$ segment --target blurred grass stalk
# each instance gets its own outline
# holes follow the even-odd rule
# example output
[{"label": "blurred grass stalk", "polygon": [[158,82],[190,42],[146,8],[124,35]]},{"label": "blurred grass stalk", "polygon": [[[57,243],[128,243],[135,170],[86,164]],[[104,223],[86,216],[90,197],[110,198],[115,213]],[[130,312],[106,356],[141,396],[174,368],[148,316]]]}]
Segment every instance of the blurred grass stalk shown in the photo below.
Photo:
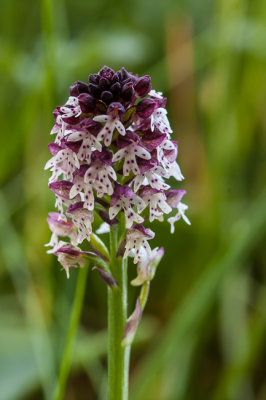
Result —
[{"label": "blurred grass stalk", "polygon": [[67,331],[67,335],[65,344],[60,365],[59,375],[57,383],[53,397],[54,400],[62,400],[64,396],[67,380],[70,370],[75,339],[79,322],[82,309],[86,286],[87,278],[89,267],[87,264],[84,268],[79,268],[75,294],[70,317],[69,324]]},{"label": "blurred grass stalk", "polygon": [[36,360],[36,364],[45,399],[50,400],[52,385],[55,380],[55,362],[52,347],[51,337],[49,335],[47,326],[40,301],[35,289],[34,281],[29,267],[26,260],[23,246],[17,233],[13,227],[9,218],[10,213],[3,194],[0,191],[0,206],[1,210],[0,217],[0,238],[1,248],[7,270],[13,283],[20,304],[25,315],[26,328],[30,337]]}]

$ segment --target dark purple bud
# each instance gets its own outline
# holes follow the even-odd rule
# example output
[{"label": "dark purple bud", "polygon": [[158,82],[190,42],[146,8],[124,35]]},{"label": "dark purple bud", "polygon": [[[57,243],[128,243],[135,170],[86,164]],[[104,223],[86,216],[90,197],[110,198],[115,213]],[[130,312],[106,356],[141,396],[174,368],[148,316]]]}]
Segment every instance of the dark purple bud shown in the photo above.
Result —
[{"label": "dark purple bud", "polygon": [[131,74],[127,79],[123,80],[123,85],[127,84],[128,83],[134,83],[132,81]]},{"label": "dark purple bud", "polygon": [[73,152],[78,153],[81,145],[82,143],[82,141],[67,141],[65,144],[65,146],[72,150]]},{"label": "dark purple bud", "polygon": [[69,207],[66,211],[66,215],[69,214],[75,213],[77,211],[83,210],[87,210],[89,212],[87,209],[84,209],[84,203],[85,202],[79,201],[75,203],[70,205]]},{"label": "dark purple bud", "polygon": [[61,146],[60,146],[56,143],[49,143],[48,146],[50,153],[54,156],[62,149]]},{"label": "dark purple bud", "polygon": [[68,136],[65,136],[61,141],[61,147],[64,148],[68,148],[72,150],[73,152],[78,153],[78,152],[80,148],[81,143],[82,145],[82,141],[68,141]]},{"label": "dark purple bud", "polygon": [[129,186],[125,185],[121,185],[117,183],[115,186],[114,192],[111,198],[111,204],[110,202],[111,207],[115,205],[122,195],[126,198],[132,198],[136,196],[136,195]]},{"label": "dark purple bud", "polygon": [[110,82],[107,78],[101,77],[99,81],[99,86],[101,89],[105,89],[109,87],[110,86]]},{"label": "dark purple bud", "polygon": [[142,174],[154,167],[158,165],[158,161],[154,158],[153,158],[149,160],[145,160],[141,158],[139,158],[138,161],[138,165],[140,169],[141,174]]},{"label": "dark purple bud", "polygon": [[79,169],[77,169],[74,171],[74,175],[77,175],[81,177],[85,177],[84,176],[89,167],[88,165],[81,165]]},{"label": "dark purple bud", "polygon": [[113,94],[109,91],[103,91],[101,95],[101,100],[108,104],[113,100]]},{"label": "dark purple bud", "polygon": [[68,199],[69,199],[69,193],[73,185],[71,182],[64,180],[59,181],[53,182],[49,184],[49,188],[57,195],[63,198]]},{"label": "dark purple bud", "polygon": [[114,83],[111,87],[110,90],[114,95],[116,95],[120,92],[121,86],[119,82]]},{"label": "dark purple bud", "polygon": [[99,75],[97,74],[90,74],[89,77],[89,83],[95,84],[98,85],[99,81]]},{"label": "dark purple bud", "polygon": [[112,78],[111,81],[113,84],[119,81],[119,77],[117,73],[115,73]]},{"label": "dark purple bud", "polygon": [[99,97],[101,93],[101,90],[98,85],[97,85],[90,83],[88,86],[89,93],[94,96],[97,97]]},{"label": "dark purple bud", "polygon": [[95,150],[92,154],[92,161],[94,162],[97,160],[99,160],[107,165],[112,166],[113,164],[112,159],[113,155],[111,151],[110,152],[107,148],[103,148],[101,152],[97,150]]},{"label": "dark purple bud", "polygon": [[80,107],[82,112],[84,113],[88,113],[93,112],[93,111],[95,107],[95,100],[90,94],[86,93],[83,93],[78,96],[78,98]]},{"label": "dark purple bud", "polygon": [[107,66],[103,66],[101,70],[100,69],[99,74],[100,76],[108,79],[111,80],[114,74],[114,71],[108,67]]},{"label": "dark purple bud", "polygon": [[142,198],[145,197],[149,197],[155,194],[162,193],[162,191],[151,187],[152,186],[142,186],[140,190],[139,194]]},{"label": "dark purple bud", "polygon": [[129,74],[127,70],[126,70],[123,66],[119,72],[121,73],[121,77],[123,81],[127,79],[129,76]]},{"label": "dark purple bud", "polygon": [[78,116],[73,116],[71,117],[62,117],[62,120],[68,124],[74,126],[78,124],[80,122],[81,118],[80,116],[76,117]]},{"label": "dark purple bud", "polygon": [[151,80],[150,76],[146,75],[145,76],[138,78],[134,86],[135,91],[138,97],[144,97],[150,92],[151,88]]},{"label": "dark purple bud", "polygon": [[99,272],[100,276],[102,279],[107,285],[108,286],[112,288],[117,286],[117,283],[113,276],[106,271],[101,268],[95,266],[91,269],[93,270],[97,270]]},{"label": "dark purple bud", "polygon": [[121,93],[121,97],[124,98],[122,99],[128,102],[131,101],[134,95],[134,93],[133,84],[130,82],[123,85]]},{"label": "dark purple bud", "polygon": [[120,149],[124,148],[135,142],[135,143],[139,143],[140,142],[140,138],[135,132],[131,131],[128,130],[125,136],[119,135],[118,139],[117,140],[117,147]]},{"label": "dark purple bud", "polygon": [[142,138],[142,142],[145,147],[148,151],[151,151],[158,147],[166,138],[166,134],[162,133],[158,130],[157,129],[152,133],[145,133]]},{"label": "dark purple bud", "polygon": [[76,81],[70,88],[70,95],[76,97],[77,97],[82,93],[88,93],[88,84],[84,82],[80,81]]},{"label": "dark purple bud", "polygon": [[142,120],[140,125],[139,126],[139,130],[144,133],[144,132],[149,131],[147,132],[151,132],[151,120],[148,118]]},{"label": "dark purple bud", "polygon": [[137,104],[137,114],[141,117],[143,118],[147,118],[151,116],[151,115],[154,111],[156,107],[156,101],[151,99],[144,99]]}]

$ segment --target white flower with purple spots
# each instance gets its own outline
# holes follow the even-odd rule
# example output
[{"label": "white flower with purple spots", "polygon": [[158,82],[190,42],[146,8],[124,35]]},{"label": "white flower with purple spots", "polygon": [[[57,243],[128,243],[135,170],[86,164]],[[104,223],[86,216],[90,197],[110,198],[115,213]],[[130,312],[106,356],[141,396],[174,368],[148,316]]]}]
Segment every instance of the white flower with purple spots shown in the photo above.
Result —
[{"label": "white flower with purple spots", "polygon": [[92,232],[92,227],[91,225],[94,219],[93,212],[88,210],[89,209],[84,208],[84,202],[79,202],[73,204],[67,209],[66,214],[69,218],[72,218],[73,223],[74,223],[78,230],[78,237],[77,239],[78,243],[82,243],[85,238],[89,241],[90,241],[90,236]]},{"label": "white flower with purple spots", "polygon": [[139,136],[135,133],[131,131],[127,131],[127,135],[123,138],[119,139],[117,144],[119,149],[113,156],[113,162],[121,161],[124,157],[123,174],[124,176],[128,176],[131,170],[135,175],[140,174],[140,170],[137,161],[136,157],[147,160],[151,160],[151,155],[144,147],[141,143]]},{"label": "white flower with purple spots", "polygon": [[108,107],[107,114],[108,115],[99,115],[93,118],[94,121],[104,123],[104,126],[99,133],[97,137],[98,140],[103,140],[105,145],[105,146],[109,146],[111,144],[113,136],[114,131],[116,128],[120,135],[125,135],[126,131],[124,126],[120,119],[120,115],[124,113],[124,109],[121,105],[120,103],[113,103]]},{"label": "white flower with purple spots", "polygon": [[73,172],[80,166],[78,158],[76,152],[69,148],[65,146],[64,148],[56,144],[50,144],[49,148],[53,156],[46,164],[44,169],[48,169],[50,168],[53,173],[48,182],[53,182],[57,180],[60,175],[63,174],[64,179],[73,179]]},{"label": "white flower with purple spots", "polygon": [[128,257],[132,252],[134,255],[134,262],[135,264],[141,261],[141,259],[151,255],[151,249],[148,240],[153,239],[155,235],[155,233],[149,229],[146,228],[142,225],[135,225],[127,231],[124,258]]},{"label": "white flower with purple spots", "polygon": [[67,136],[68,141],[73,141],[73,142],[82,140],[82,145],[81,143],[80,148],[77,154],[78,159],[81,163],[85,161],[90,164],[92,152],[96,150],[100,151],[102,150],[102,146],[98,139],[88,130],[84,128],[82,129],[84,130],[78,130],[71,133]]},{"label": "white flower with purple spots", "polygon": [[73,185],[71,188],[69,195],[70,199],[71,199],[75,198],[79,193],[84,201],[84,207],[92,211],[94,207],[94,197],[93,190],[92,186],[85,183],[84,181],[84,177],[86,170],[87,172],[87,167],[85,166],[81,166],[81,168],[75,172],[74,176]]},{"label": "white flower with purple spots", "polygon": [[52,249],[47,251],[47,253],[53,253],[55,248],[57,247],[59,242],[58,239],[60,237],[69,237],[73,245],[77,245],[77,233],[74,225],[72,221],[66,220],[68,221],[62,221],[60,218],[60,214],[59,214],[55,212],[50,212],[47,221],[49,225],[50,230],[52,231],[52,235],[49,243],[48,243],[44,246],[52,247]]},{"label": "white flower with purple spots", "polygon": [[79,102],[77,98],[73,96],[70,96],[68,100],[64,106],[61,106],[58,108],[61,114],[62,119],[64,118],[77,117],[82,113]]},{"label": "white flower with purple spots", "polygon": [[112,162],[111,160],[112,154],[104,148],[103,152],[95,151],[93,153],[92,162],[89,167],[86,165],[82,165],[80,169],[75,172],[74,180],[74,184],[71,189],[70,194],[70,198],[74,197],[83,190],[85,195],[83,197],[84,201],[84,207],[92,211],[94,208],[94,190],[96,191],[97,197],[101,198],[106,194],[110,196],[113,194],[113,188],[112,181],[116,179],[116,174],[112,166]]},{"label": "white flower with purple spots", "polygon": [[[73,203],[70,199],[70,191],[73,185],[71,182],[65,180],[61,180],[61,181],[52,182],[49,184],[49,188],[55,193],[56,200],[55,205],[59,212],[59,219],[64,221],[68,221],[64,213],[64,206],[68,207]],[[75,198],[76,201],[80,201],[80,197],[78,194]]]},{"label": "white flower with purple spots", "polygon": [[97,196],[101,198],[104,194],[113,195],[113,190],[112,181],[117,179],[116,173],[112,167],[113,164],[111,160],[112,155],[109,151],[105,150],[105,152],[100,152],[96,151],[93,153],[94,159],[91,165],[87,170],[84,176],[84,182],[92,186],[97,192]]},{"label": "white flower with purple spots", "polygon": [[72,268],[78,268],[78,266],[83,267],[86,265],[86,260],[87,256],[94,256],[94,254],[90,252],[85,251],[81,251],[78,247],[66,242],[60,241],[57,247],[54,252],[54,253],[58,258],[59,263],[62,265],[66,272],[67,278],[69,278],[69,269]]},{"label": "white flower with purple spots", "polygon": [[154,219],[157,219],[163,215],[163,214],[167,214],[171,212],[172,210],[171,206],[167,203],[167,199],[166,194],[162,191],[153,188],[149,186],[146,186],[140,190],[140,195],[143,200],[144,200],[145,204],[149,206],[149,219],[151,223]]},{"label": "white flower with purple spots", "polygon": [[164,108],[160,108],[162,107],[155,109],[151,116],[151,129],[152,131],[156,128],[162,132],[165,133],[169,134],[173,132],[170,126],[167,116],[167,110]]},{"label": "white flower with purple spots", "polygon": [[109,210],[109,216],[112,220],[118,213],[122,208],[126,218],[126,229],[131,228],[134,222],[141,223],[145,220],[138,213],[133,210],[133,207],[136,206],[138,212],[144,208],[145,208],[145,202],[138,196],[127,186],[123,186],[116,184],[114,192],[111,198],[111,206]]}]

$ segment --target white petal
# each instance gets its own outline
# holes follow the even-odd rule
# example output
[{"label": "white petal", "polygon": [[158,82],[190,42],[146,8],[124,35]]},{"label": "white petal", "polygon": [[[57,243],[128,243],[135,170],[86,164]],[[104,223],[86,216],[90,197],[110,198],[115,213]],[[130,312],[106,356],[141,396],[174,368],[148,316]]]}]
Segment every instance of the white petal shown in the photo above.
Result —
[{"label": "white petal", "polygon": [[80,185],[74,184],[71,189],[69,193],[69,198],[72,199],[77,195],[78,195],[81,190],[81,189]]},{"label": "white petal", "polygon": [[97,122],[107,122],[111,120],[112,118],[110,116],[104,115],[100,115],[93,118],[93,120]]},{"label": "white petal", "polygon": [[141,158],[146,160],[150,160],[151,159],[151,155],[148,151],[143,148],[139,146],[135,146],[134,149],[135,154]]},{"label": "white petal", "polygon": [[125,149],[121,149],[113,155],[112,161],[115,162],[116,162],[122,159],[124,155],[125,151]]},{"label": "white petal", "polygon": [[109,215],[110,219],[112,219],[117,215],[121,208],[121,205],[117,203],[115,204],[117,205],[110,207],[109,211]]},{"label": "white petal", "polygon": [[45,170],[50,168],[50,167],[54,166],[55,162],[54,157],[52,157],[45,165],[44,170],[45,168]]},{"label": "white petal", "polygon": [[84,136],[87,133],[78,131],[77,132],[73,132],[69,135],[67,139],[69,140],[67,141],[77,141],[82,140]]},{"label": "white petal", "polygon": [[116,119],[114,122],[114,124],[120,134],[124,136],[126,133],[125,127],[124,126],[120,120]]}]

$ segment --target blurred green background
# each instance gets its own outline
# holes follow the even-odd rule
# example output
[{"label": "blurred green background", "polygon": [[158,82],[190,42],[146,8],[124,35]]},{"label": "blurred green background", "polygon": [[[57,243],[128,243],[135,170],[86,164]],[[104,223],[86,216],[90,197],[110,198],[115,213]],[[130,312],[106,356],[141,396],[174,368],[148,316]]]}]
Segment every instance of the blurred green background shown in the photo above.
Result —
[{"label": "blurred green background", "polygon": [[[186,179],[174,187],[188,190],[184,200],[189,206],[187,214],[192,223],[191,227],[180,221],[173,236],[166,222],[152,225],[157,233],[151,247],[164,246],[165,254],[152,285],[149,299],[132,353],[130,391],[132,400],[266,400],[265,336],[266,330],[265,242],[266,236],[266,137],[265,133],[266,77],[266,2],[258,0],[163,0],[108,1],[60,0],[1,0],[0,27],[1,137],[0,160],[0,236],[0,400],[50,400],[58,372],[75,291],[77,271],[73,270],[69,281],[53,256],[47,255],[44,246],[50,235],[46,221],[47,212],[54,209],[54,198],[47,186],[49,173],[42,170],[49,155],[47,145],[51,139],[49,133],[53,123],[52,110],[67,100],[69,86],[76,80],[87,80],[88,74],[98,71],[104,63],[116,70],[123,66],[134,73],[151,75],[154,89],[167,95],[169,116],[180,151],[178,159]],[[106,400],[106,289],[96,272],[89,272],[83,308],[65,400]],[[132,287],[129,306],[131,311],[138,292]],[[135,266],[131,265],[130,276],[135,276]]]}]

